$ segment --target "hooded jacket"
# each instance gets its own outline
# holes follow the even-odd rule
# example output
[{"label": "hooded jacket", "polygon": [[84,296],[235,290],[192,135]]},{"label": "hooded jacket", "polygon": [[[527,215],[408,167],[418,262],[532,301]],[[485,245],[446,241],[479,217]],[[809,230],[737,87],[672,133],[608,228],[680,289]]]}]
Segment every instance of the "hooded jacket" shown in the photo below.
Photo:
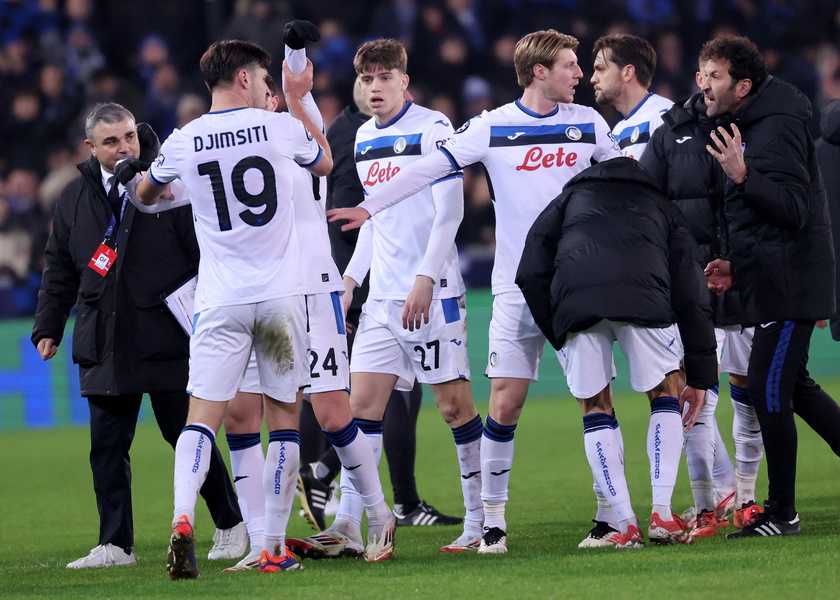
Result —
[{"label": "hooded jacket", "polygon": [[162,301],[162,296],[196,272],[199,254],[190,207],[184,207],[153,215],[140,213],[130,202],[126,204],[119,231],[116,260],[104,277],[87,266],[103,238],[113,213],[105,195],[98,161],[92,157],[78,166],[80,175],[68,183],[62,191],[56,206],[53,227],[45,252],[45,264],[31,339],[35,346],[42,338],[51,338],[60,345],[71,308],[78,304],[73,340],[72,359],[79,365],[82,396],[99,395],[115,396],[123,394],[187,389],[189,339]]},{"label": "hooded jacket", "polygon": [[680,211],[659,192],[644,169],[632,158],[616,158],[592,166],[573,177],[535,221],[528,234],[516,278],[536,322],[551,344],[559,350],[565,342],[567,334],[586,330],[602,320],[632,323],[647,328],[662,328],[677,322],[683,340],[688,385],[705,390],[717,382],[716,348],[708,292],[700,263],[700,251],[690,232]]},{"label": "hooded jacket", "polygon": [[835,311],[835,262],[827,200],[813,142],[807,128],[811,115],[810,103],[801,91],[772,76],[767,78],[732,118],[741,131],[745,162],[749,170],[746,181],[739,185],[727,178],[725,190],[725,215],[731,246],[731,258],[746,324],[751,325],[787,320],[814,321],[830,317]]},{"label": "hooded jacket", "polygon": [[[840,99],[829,101],[823,108],[820,122],[821,138],[815,142],[816,152],[825,186],[831,220],[835,255],[835,266],[840,265]],[[840,311],[835,311],[832,318],[831,327],[832,337],[840,342]],[[836,278],[835,297],[840,299],[840,277]]]}]

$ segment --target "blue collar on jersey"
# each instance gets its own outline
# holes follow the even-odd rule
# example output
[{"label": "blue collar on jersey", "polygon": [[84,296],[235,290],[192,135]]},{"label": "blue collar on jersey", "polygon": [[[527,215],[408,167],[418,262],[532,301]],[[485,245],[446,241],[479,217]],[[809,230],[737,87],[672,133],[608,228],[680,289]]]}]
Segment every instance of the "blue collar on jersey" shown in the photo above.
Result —
[{"label": "blue collar on jersey", "polygon": [[628,115],[626,115],[625,120],[628,119],[638,111],[642,106],[654,93],[650,92],[639,102],[636,107],[632,109]]},{"label": "blue collar on jersey", "polygon": [[242,107],[238,107],[217,111],[209,112],[206,114],[221,114],[246,109],[251,107],[243,106]]},{"label": "blue collar on jersey", "polygon": [[537,118],[544,118],[552,116],[556,114],[559,110],[559,106],[555,106],[553,110],[546,114],[540,114],[530,110],[523,105],[520,98],[515,101],[516,106],[528,115]]},{"label": "blue collar on jersey", "polygon": [[389,127],[402,117],[409,108],[413,102],[406,100],[403,107],[398,114],[393,117],[390,121],[383,125],[380,125],[374,120],[375,127],[378,129],[383,129]]}]

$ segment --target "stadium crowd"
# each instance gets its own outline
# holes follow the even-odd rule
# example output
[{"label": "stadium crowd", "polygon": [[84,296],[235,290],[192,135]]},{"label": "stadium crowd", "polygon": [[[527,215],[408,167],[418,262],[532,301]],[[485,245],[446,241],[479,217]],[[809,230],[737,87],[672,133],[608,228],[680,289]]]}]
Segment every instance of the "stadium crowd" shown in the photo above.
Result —
[{"label": "stadium crowd", "polygon": [[[318,25],[322,38],[309,51],[317,70],[313,92],[327,127],[352,100],[353,56],[360,43],[380,36],[397,38],[407,46],[411,68],[410,93],[418,103],[446,114],[456,127],[472,115],[516,99],[520,93],[513,67],[513,47],[525,32],[552,27],[576,36],[584,73],[575,102],[594,107],[590,61],[592,45],[602,34],[624,32],[638,34],[653,42],[659,60],[650,91],[679,102],[693,92],[697,49],[720,32],[746,35],[760,47],[771,72],[805,92],[815,110],[810,132],[818,138],[820,109],[831,99],[840,98],[840,9],[833,0],[608,0],[596,4],[579,0],[357,0],[350,12],[338,1],[264,0],[108,2],[104,0],[5,0],[0,3],[0,312],[0,318],[33,314],[54,205],[63,186],[78,173],[75,166],[88,158],[82,135],[84,115],[98,102],[115,101],[130,109],[139,121],[149,122],[162,139],[209,108],[209,95],[195,67],[202,52],[212,41],[229,38],[252,40],[277,57],[283,54],[282,26],[291,19],[307,19]],[[480,170],[465,170],[465,223],[457,238],[467,287],[488,287],[494,244],[494,220],[489,191]],[[597,106],[611,126],[622,118],[610,105]],[[273,62],[272,75],[279,80],[281,60]]]}]

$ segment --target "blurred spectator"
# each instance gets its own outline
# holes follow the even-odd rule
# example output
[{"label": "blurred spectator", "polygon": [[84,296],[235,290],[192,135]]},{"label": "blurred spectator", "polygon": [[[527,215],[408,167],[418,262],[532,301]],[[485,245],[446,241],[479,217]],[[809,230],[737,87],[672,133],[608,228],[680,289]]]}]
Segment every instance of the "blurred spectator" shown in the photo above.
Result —
[{"label": "blurred spectator", "polygon": [[313,62],[317,62],[320,78],[329,77],[332,82],[332,89],[349,89],[355,77],[352,63],[356,48],[338,20],[330,19],[317,24],[321,37],[320,41],[314,46],[310,55]]},{"label": "blurred spectator", "polygon": [[77,23],[72,26],[68,32],[65,47],[68,74],[77,81],[88,81],[95,72],[106,65],[105,58],[87,26],[81,23]]},{"label": "blurred spectator", "polygon": [[650,91],[677,102],[684,100],[694,91],[696,66],[687,68],[681,36],[676,31],[665,31],[658,38],[656,42],[657,64]]},{"label": "blurred spectator", "polygon": [[98,70],[91,75],[86,92],[85,105],[82,111],[83,115],[95,104],[106,102],[114,102],[122,105],[135,115],[138,120],[145,121],[145,116],[142,93],[129,81],[117,75],[115,71],[109,68],[104,68]]},{"label": "blurred spectator", "polygon": [[138,63],[137,70],[144,90],[148,90],[153,84],[154,79],[159,68],[168,64],[170,60],[169,47],[165,40],[158,33],[153,33],[144,37],[141,41],[138,54]]},{"label": "blurred spectator", "polygon": [[209,111],[209,102],[203,97],[196,94],[183,94],[179,100],[176,110],[177,127],[181,128],[196,118]]},{"label": "blurred spectator", "polygon": [[372,37],[380,37],[396,39],[406,47],[407,52],[411,53],[418,10],[418,2],[414,0],[386,0],[377,4],[372,15],[370,33]]},{"label": "blurred spectator", "polygon": [[0,137],[4,141],[0,146],[0,161],[9,169],[18,167],[34,171],[41,175],[45,174],[46,169],[43,163],[44,148],[52,133],[45,121],[41,119],[41,105],[40,96],[35,89],[19,88],[13,95],[7,114],[0,114]]},{"label": "blurred spectator", "polygon": [[149,87],[145,96],[144,106],[146,119],[153,129],[162,139],[166,139],[172,132],[177,124],[177,108],[181,93],[179,72],[170,63],[165,63],[158,66],[154,73]]},{"label": "blurred spectator", "polygon": [[50,129],[62,138],[66,137],[66,132],[72,130],[72,123],[77,119],[82,107],[82,93],[79,84],[74,81],[68,81],[63,70],[60,65],[48,63],[41,67],[39,79],[39,89],[41,97],[41,117]]},{"label": "blurred spectator", "polygon": [[57,141],[50,144],[46,151],[47,174],[41,182],[40,189],[40,202],[42,214],[48,217],[53,216],[55,204],[63,187],[78,174],[77,164],[85,159],[83,140],[76,140],[76,148],[71,143],[63,141]]},{"label": "blurred spectator", "polygon": [[267,0],[241,0],[236,3],[234,16],[224,34],[225,39],[239,39],[257,43],[273,57],[272,65],[270,70],[275,79],[279,81],[282,70],[282,58],[285,52],[282,32],[285,24],[293,18],[288,10],[287,3]]}]

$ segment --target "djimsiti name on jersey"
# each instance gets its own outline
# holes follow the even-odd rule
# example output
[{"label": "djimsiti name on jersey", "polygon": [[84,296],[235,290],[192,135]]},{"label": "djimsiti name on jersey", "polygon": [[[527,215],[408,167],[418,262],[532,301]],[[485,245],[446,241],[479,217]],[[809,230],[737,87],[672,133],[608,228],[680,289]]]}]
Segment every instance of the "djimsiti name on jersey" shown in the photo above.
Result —
[{"label": "djimsiti name on jersey", "polygon": [[234,132],[223,132],[208,134],[205,136],[194,136],[194,151],[199,152],[205,150],[209,150],[225,148],[252,143],[267,142],[267,131],[265,125],[260,125],[238,130]]}]

